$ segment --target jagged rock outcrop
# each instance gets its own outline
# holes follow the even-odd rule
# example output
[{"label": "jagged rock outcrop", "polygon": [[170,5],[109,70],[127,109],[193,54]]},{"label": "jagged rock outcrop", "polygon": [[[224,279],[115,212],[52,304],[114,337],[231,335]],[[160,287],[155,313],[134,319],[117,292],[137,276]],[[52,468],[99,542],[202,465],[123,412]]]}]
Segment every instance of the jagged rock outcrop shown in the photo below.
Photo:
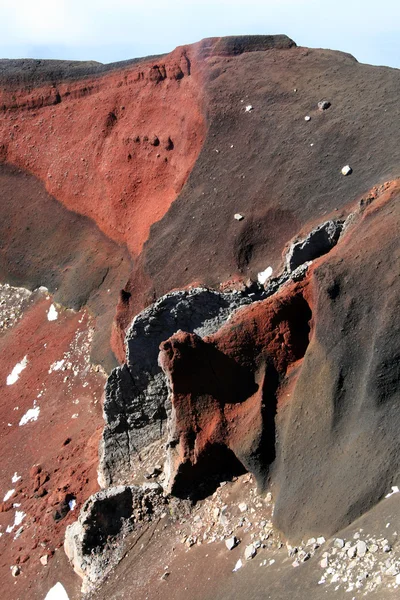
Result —
[{"label": "jagged rock outcrop", "polygon": [[302,284],[290,284],[279,294],[245,308],[236,314],[217,333],[202,340],[194,334],[178,333],[161,345],[160,363],[168,379],[172,403],[172,411],[169,423],[168,452],[166,474],[166,486],[173,495],[196,498],[209,494],[213,487],[227,476],[237,474],[243,467],[255,474],[260,488],[264,488],[269,467],[275,458],[275,417],[279,393],[285,386],[292,370],[304,356],[308,343],[312,314],[310,307],[302,292]]},{"label": "jagged rock outcrop", "polygon": [[99,480],[103,486],[131,481],[134,471],[134,465],[140,458],[140,450],[151,443],[163,437],[166,431],[166,421],[170,411],[167,387],[163,373],[158,363],[159,345],[179,330],[192,332],[202,337],[214,332],[225,322],[236,309],[252,302],[248,295],[240,292],[222,293],[202,288],[195,288],[190,290],[174,292],[166,295],[135,317],[126,335],[127,364],[113,371],[107,383],[104,404],[105,425],[100,455]]},{"label": "jagged rock outcrop", "polygon": [[89,498],[82,508],[78,520],[67,528],[64,546],[65,551],[75,571],[83,580],[82,591],[86,592],[105,577],[121,558],[125,550],[124,539],[128,534],[133,532],[138,525],[142,527],[152,519],[157,518],[163,509],[165,502],[162,495],[162,489],[160,485],[153,483],[141,487],[137,486],[119,486],[98,492]]}]

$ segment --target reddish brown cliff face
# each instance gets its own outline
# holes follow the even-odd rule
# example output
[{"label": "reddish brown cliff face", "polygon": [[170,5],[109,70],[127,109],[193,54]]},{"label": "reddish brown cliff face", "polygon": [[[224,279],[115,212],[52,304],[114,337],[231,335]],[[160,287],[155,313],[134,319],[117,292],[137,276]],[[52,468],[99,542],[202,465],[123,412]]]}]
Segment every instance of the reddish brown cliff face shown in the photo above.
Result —
[{"label": "reddish brown cliff face", "polygon": [[161,218],[178,195],[197,157],[205,135],[205,125],[201,107],[201,84],[198,64],[191,65],[190,49],[181,48],[157,61],[146,61],[117,72],[69,83],[57,82],[20,90],[11,85],[3,87],[0,94],[0,105],[3,109],[0,127],[3,160],[27,170],[45,183],[46,190],[69,209],[91,218],[106,235],[116,242],[126,244],[133,256],[139,253],[153,223]]},{"label": "reddish brown cliff face", "polygon": [[213,485],[213,476],[220,480],[239,469],[240,464],[255,474],[262,488],[269,465],[275,458],[275,430],[274,421],[279,395],[306,352],[308,344],[312,312],[303,295],[302,284],[291,284],[281,294],[242,309],[216,334],[203,340],[194,334],[178,333],[161,346],[160,363],[167,376],[172,394],[173,412],[169,441],[169,489],[176,495],[197,493],[204,480]]}]

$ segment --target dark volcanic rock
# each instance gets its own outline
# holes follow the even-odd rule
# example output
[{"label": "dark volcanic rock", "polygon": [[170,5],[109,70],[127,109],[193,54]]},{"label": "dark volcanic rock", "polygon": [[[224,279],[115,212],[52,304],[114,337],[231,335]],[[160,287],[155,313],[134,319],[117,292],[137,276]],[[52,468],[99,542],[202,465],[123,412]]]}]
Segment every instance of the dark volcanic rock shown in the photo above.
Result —
[{"label": "dark volcanic rock", "polygon": [[161,493],[163,488],[156,484],[148,484],[142,487],[134,486],[119,486],[98,492],[89,498],[82,508],[78,520],[67,528],[64,546],[65,551],[74,569],[84,579],[82,591],[89,591],[93,585],[101,581],[120,559],[124,551],[124,537],[135,529],[135,525],[142,523],[159,512],[164,503]]},{"label": "dark volcanic rock", "polygon": [[343,222],[328,221],[315,229],[303,240],[292,243],[286,257],[286,268],[290,273],[306,262],[310,261],[323,255],[330,251],[337,242],[343,226]]},{"label": "dark volcanic rock", "polygon": [[249,297],[239,292],[221,293],[201,288],[197,288],[187,291],[171,292],[136,316],[126,335],[127,364],[114,370],[107,382],[104,405],[105,425],[101,449],[100,470],[100,478],[103,485],[109,485],[131,480],[132,464],[140,458],[140,450],[147,445],[159,439],[165,434],[166,420],[170,410],[167,387],[163,373],[158,363],[159,345],[179,330],[194,332],[201,337],[216,331],[229,317],[235,309],[252,302]]}]

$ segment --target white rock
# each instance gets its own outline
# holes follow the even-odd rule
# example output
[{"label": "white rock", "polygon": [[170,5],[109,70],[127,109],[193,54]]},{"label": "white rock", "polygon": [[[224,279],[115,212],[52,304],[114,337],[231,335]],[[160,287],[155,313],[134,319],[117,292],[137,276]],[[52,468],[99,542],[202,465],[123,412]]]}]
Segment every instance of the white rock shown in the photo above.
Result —
[{"label": "white rock", "polygon": [[362,557],[364,557],[367,551],[367,546],[365,542],[361,540],[359,540],[356,545],[357,556]]},{"label": "white rock", "polygon": [[24,414],[20,420],[19,425],[19,426],[23,426],[32,421],[36,421],[38,419],[40,412],[40,407],[34,404],[34,407],[30,409]]},{"label": "white rock", "polygon": [[250,544],[250,545],[246,547],[244,555],[246,560],[249,560],[255,557],[257,553],[256,547],[252,544]]},{"label": "white rock", "polygon": [[394,494],[399,493],[399,491],[400,491],[398,486],[392,486],[392,491],[385,496],[385,498],[388,498]]},{"label": "white rock", "polygon": [[343,548],[345,544],[344,545],[344,540],[339,538],[336,538],[334,542],[334,546],[341,549],[342,548]]},{"label": "white rock", "polygon": [[17,363],[8,376],[6,381],[7,385],[11,385],[15,384],[17,380],[18,380],[21,373],[26,367],[28,362],[27,360],[27,356],[26,356],[18,363]]},{"label": "white rock", "polygon": [[58,316],[58,313],[54,304],[51,304],[47,313],[48,322],[49,321],[53,321],[57,320]]},{"label": "white rock", "polygon": [[238,221],[240,221],[244,219],[243,215],[239,213],[235,213],[234,215],[234,219]]},{"label": "white rock", "polygon": [[235,536],[234,536],[225,540],[225,544],[228,550],[232,550],[234,548],[238,545],[239,541]]},{"label": "white rock", "polygon": [[393,564],[386,570],[386,574],[390,576],[396,576],[399,574],[399,570],[395,563]]},{"label": "white rock", "polygon": [[308,122],[309,121],[311,120],[311,117],[308,115],[304,117],[304,120]]},{"label": "white rock", "polygon": [[262,285],[266,282],[268,278],[272,275],[273,271],[272,267],[268,266],[264,271],[258,273],[258,282]]},{"label": "white rock", "polygon": [[317,538],[317,543],[320,545],[324,544],[326,540],[325,539],[323,536],[321,536]]},{"label": "white rock", "polygon": [[44,600],[69,600],[68,594],[63,586],[60,582],[57,582],[49,591],[46,596]]},{"label": "white rock", "polygon": [[351,547],[347,550],[347,556],[351,559],[355,558],[355,557],[357,553],[357,547],[355,546]]},{"label": "white rock", "polygon": [[349,165],[345,165],[342,169],[341,171],[342,175],[346,176],[352,173],[352,169]]},{"label": "white rock", "polygon": [[399,585],[400,585],[400,574],[396,575],[396,584]]},{"label": "white rock", "polygon": [[240,503],[238,506],[239,509],[242,513],[247,511],[247,507],[248,508],[246,503]]},{"label": "white rock", "polygon": [[40,560],[40,563],[44,566],[46,566],[48,563],[48,555],[44,555],[42,556],[41,556],[39,560]]},{"label": "white rock", "polygon": [[10,489],[5,495],[3,499],[3,502],[7,502],[13,495],[15,493],[15,489]]},{"label": "white rock", "polygon": [[328,567],[329,563],[328,558],[326,557],[322,559],[320,563],[321,568],[326,569]]},{"label": "white rock", "polygon": [[17,577],[20,573],[21,572],[19,566],[16,565],[16,566],[11,567],[11,573],[13,577]]},{"label": "white rock", "polygon": [[253,110],[253,106],[251,105],[246,105],[245,110],[247,112],[249,112]]},{"label": "white rock", "polygon": [[233,572],[235,572],[239,570],[243,565],[242,561],[240,558],[236,563],[235,568],[234,566]]}]

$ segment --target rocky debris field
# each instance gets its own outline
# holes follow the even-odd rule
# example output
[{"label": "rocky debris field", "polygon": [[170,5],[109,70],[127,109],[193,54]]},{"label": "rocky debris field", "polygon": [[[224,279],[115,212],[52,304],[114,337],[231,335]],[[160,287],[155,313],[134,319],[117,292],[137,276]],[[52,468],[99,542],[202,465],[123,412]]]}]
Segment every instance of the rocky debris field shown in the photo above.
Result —
[{"label": "rocky debris field", "polygon": [[3,590],[12,585],[17,597],[26,597],[30,589],[36,590],[36,580],[44,577],[57,549],[63,545],[66,524],[71,522],[83,502],[97,487],[97,446],[100,434],[102,389],[104,384],[104,372],[91,364],[90,355],[93,330],[88,315],[83,312],[76,313],[54,303],[44,287],[34,291],[3,285],[0,291],[0,320],[6,324],[0,336],[0,345],[3,357],[0,369],[0,386],[3,398],[0,411],[1,451],[4,458],[0,474],[1,489],[0,522],[1,584]]}]

